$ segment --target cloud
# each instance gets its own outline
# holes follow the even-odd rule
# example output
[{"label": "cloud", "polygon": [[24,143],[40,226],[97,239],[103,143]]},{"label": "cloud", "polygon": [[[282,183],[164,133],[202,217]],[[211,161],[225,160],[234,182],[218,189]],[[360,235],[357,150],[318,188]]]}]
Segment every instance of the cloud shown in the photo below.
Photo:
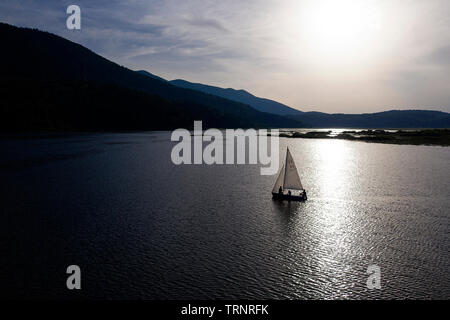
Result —
[{"label": "cloud", "polygon": [[188,24],[192,26],[198,27],[202,29],[207,28],[211,28],[221,32],[227,33],[230,31],[222,25],[218,20],[204,18],[198,17],[193,17],[191,18],[186,18],[185,21]]}]

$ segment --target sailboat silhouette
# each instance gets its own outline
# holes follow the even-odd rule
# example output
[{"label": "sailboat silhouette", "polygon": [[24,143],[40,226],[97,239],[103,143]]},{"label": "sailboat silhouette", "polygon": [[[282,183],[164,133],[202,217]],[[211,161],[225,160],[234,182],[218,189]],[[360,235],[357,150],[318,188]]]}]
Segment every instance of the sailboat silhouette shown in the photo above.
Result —
[{"label": "sailboat silhouette", "polygon": [[281,200],[296,201],[303,201],[307,200],[306,190],[303,187],[295,163],[288,147],[287,148],[285,162],[282,167],[276,181],[274,186],[272,192],[273,199]]}]

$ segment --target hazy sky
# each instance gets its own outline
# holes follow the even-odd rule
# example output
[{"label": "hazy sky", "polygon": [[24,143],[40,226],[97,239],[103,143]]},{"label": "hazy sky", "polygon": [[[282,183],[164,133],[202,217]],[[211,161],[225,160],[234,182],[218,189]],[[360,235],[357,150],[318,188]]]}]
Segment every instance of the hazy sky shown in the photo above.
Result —
[{"label": "hazy sky", "polygon": [[[310,110],[353,113],[412,108],[440,110],[450,112],[450,0],[444,0],[219,0],[178,0],[36,1],[1,0],[0,5],[0,21],[49,31],[84,45],[107,58],[132,69],[144,69],[170,80],[178,78],[224,87],[244,89],[258,96],[274,99],[304,111]],[[81,7],[82,31],[66,30],[66,6],[76,4]]]}]

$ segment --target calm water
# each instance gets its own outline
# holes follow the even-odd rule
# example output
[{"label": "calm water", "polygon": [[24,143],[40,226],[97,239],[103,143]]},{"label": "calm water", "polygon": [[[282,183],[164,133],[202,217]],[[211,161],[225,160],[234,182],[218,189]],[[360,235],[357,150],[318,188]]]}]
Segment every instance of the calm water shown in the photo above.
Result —
[{"label": "calm water", "polygon": [[[406,146],[343,141],[303,139],[280,139],[281,157],[288,144],[297,164],[309,199],[306,203],[280,203],[272,201],[270,194],[276,176],[261,176],[258,165],[174,166],[170,159],[172,144],[167,133],[80,135],[53,138],[1,140],[0,177],[1,213],[0,236],[0,270],[1,296],[35,298],[114,298],[177,299],[200,298],[297,299],[450,298],[450,147]],[[82,271],[82,290],[76,292],[65,289],[67,265],[78,264]],[[366,289],[367,267],[376,263],[381,269],[381,290]]]}]

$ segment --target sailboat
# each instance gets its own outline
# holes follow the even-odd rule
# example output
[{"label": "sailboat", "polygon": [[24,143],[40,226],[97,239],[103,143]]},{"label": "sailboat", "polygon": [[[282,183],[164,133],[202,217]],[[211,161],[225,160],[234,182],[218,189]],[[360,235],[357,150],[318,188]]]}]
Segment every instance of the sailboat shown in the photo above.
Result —
[{"label": "sailboat", "polygon": [[272,191],[273,199],[281,200],[296,201],[303,201],[307,200],[306,190],[303,188],[296,166],[290,151],[287,147],[285,162],[282,167],[274,186]]}]

